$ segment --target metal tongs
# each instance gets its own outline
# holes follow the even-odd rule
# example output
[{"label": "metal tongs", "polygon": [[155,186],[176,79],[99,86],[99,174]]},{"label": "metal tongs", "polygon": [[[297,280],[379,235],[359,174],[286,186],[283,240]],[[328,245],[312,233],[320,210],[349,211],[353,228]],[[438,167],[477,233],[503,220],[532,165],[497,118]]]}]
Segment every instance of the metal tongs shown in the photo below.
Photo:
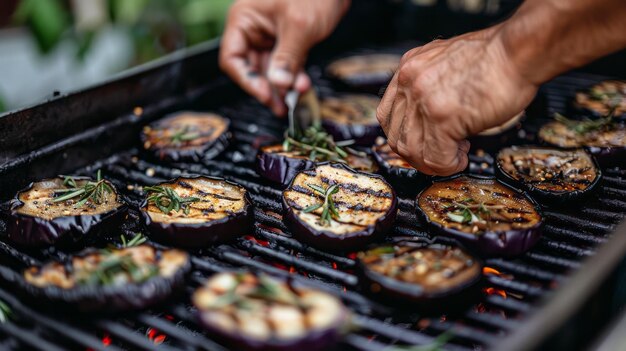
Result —
[{"label": "metal tongs", "polygon": [[288,108],[288,114],[289,124],[288,135],[293,138],[297,139],[301,136],[302,132],[311,126],[321,127],[321,113],[319,100],[315,88],[311,88],[301,96],[299,92],[291,90],[285,95],[285,102]]}]

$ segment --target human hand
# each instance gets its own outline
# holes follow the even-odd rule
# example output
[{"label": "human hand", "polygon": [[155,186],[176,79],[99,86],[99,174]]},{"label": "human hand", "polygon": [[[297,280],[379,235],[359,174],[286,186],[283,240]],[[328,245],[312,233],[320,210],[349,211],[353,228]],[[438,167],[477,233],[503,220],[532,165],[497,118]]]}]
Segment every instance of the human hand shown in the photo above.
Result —
[{"label": "human hand", "polygon": [[424,173],[434,175],[450,175],[464,170],[468,163],[469,141],[465,138],[488,128],[500,125],[520,112],[530,103],[536,93],[538,86],[527,80],[509,60],[499,37],[499,26],[447,40],[438,40],[411,50],[404,55],[399,68],[392,80],[377,111],[378,119],[387,136],[389,145],[413,166]]},{"label": "human hand", "polygon": [[220,66],[228,75],[246,91],[271,108],[276,115],[285,115],[284,96],[287,90],[293,88],[301,92],[309,90],[311,83],[303,68],[308,52],[312,46],[330,35],[349,6],[350,0],[237,0],[230,10],[220,53]]}]

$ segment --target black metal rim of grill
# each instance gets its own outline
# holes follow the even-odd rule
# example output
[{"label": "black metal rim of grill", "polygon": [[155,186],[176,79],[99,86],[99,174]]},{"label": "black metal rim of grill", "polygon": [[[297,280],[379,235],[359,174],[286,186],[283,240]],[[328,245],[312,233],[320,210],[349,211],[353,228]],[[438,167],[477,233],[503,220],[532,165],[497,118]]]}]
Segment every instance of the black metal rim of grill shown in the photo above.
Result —
[{"label": "black metal rim of grill", "polygon": [[[248,159],[258,144],[281,135],[285,122],[270,117],[268,112],[243,94],[217,71],[217,41],[169,57],[119,76],[109,82],[35,106],[0,117],[0,199],[5,200],[28,181],[74,170],[76,174],[93,175],[97,169],[123,189],[134,205],[142,198],[137,185],[151,184],[188,173],[223,177],[247,187],[255,206],[256,229],[250,236],[235,243],[207,249],[193,255],[194,270],[187,288],[187,295],[212,273],[243,266],[282,276],[289,276],[340,296],[355,313],[355,323],[360,330],[347,335],[340,348],[379,350],[391,345],[426,344],[449,329],[455,337],[445,348],[452,350],[490,349],[497,350],[534,349],[542,345],[558,330],[566,327],[606,287],[626,252],[626,225],[614,228],[626,210],[626,170],[608,170],[601,188],[589,204],[574,211],[546,208],[546,234],[533,250],[517,259],[487,259],[486,264],[502,273],[487,275],[488,286],[495,294],[485,292],[482,300],[458,316],[425,317],[415,313],[400,313],[367,298],[357,290],[357,279],[351,272],[354,262],[350,257],[334,255],[309,248],[281,233],[289,232],[276,214],[281,214],[280,190],[261,179]],[[0,326],[0,348],[76,349],[112,350],[128,348],[153,349],[157,336],[166,335],[159,349],[224,349],[198,327],[186,297],[165,306],[119,318],[78,320],[41,311],[16,294],[7,283],[0,286],[0,298],[12,308],[17,318]],[[200,164],[161,164],[139,151],[138,132],[143,125],[170,112],[188,107],[215,110],[231,118],[236,141],[220,158]],[[0,241],[1,273],[5,277],[14,277],[19,267],[69,253],[56,250],[42,252],[23,252]],[[558,110],[564,107],[567,91],[599,78],[576,74],[559,78],[541,89],[549,101],[548,108]],[[399,198],[399,219],[392,235],[427,238],[428,234],[414,222],[413,199]],[[471,155],[471,172],[489,174],[492,157]],[[314,76],[321,89],[329,89],[324,80]]]}]

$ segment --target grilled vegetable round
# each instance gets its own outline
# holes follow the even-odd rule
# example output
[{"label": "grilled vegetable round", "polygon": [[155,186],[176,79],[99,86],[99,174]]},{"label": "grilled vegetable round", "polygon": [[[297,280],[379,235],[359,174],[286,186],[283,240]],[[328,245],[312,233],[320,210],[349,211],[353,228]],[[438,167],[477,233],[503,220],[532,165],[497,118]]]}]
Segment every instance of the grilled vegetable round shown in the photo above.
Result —
[{"label": "grilled vegetable round", "polygon": [[369,92],[378,94],[380,88],[388,83],[397,69],[401,60],[401,56],[392,54],[364,54],[338,59],[326,67],[326,75],[332,80],[341,88]]},{"label": "grilled vegetable round", "polygon": [[192,299],[199,312],[199,319],[208,331],[233,350],[311,351],[328,349],[339,340],[349,320],[348,310],[337,298],[326,293],[309,288],[294,286],[287,282],[264,275],[257,275],[250,273],[236,273],[231,272],[218,274],[208,279],[206,283],[195,292]]},{"label": "grilled vegetable round", "polygon": [[621,165],[626,159],[626,125],[614,121],[609,118],[604,118],[593,121],[589,120],[580,121],[564,119],[557,121],[550,122],[542,126],[539,132],[539,138],[545,143],[562,148],[566,148],[571,149],[584,147],[590,153],[595,156],[601,165],[607,167],[615,165]]},{"label": "grilled vegetable round", "polygon": [[519,139],[518,134],[522,127],[522,122],[525,116],[525,112],[522,112],[501,125],[487,129],[476,135],[469,138],[473,149],[482,149],[490,152],[495,151],[502,145],[509,145]]},{"label": "grilled vegetable round", "polygon": [[334,97],[329,97],[324,99],[321,104],[321,108],[322,126],[329,134],[333,135],[334,139],[339,141],[348,140],[354,140],[356,145],[371,145],[382,132],[376,116],[376,109],[381,99],[373,95],[359,94],[348,94]]},{"label": "grilled vegetable round", "polygon": [[251,232],[252,224],[252,207],[245,188],[237,184],[222,179],[202,176],[196,177],[181,177],[174,180],[151,187],[144,188],[147,198],[141,209],[141,214],[152,238],[171,245],[188,248],[196,248],[205,247],[213,243],[229,241]]},{"label": "grilled vegetable round", "polygon": [[299,173],[283,193],[283,206],[285,213],[285,219],[295,237],[301,241],[317,248],[334,251],[356,250],[384,235],[391,228],[397,213],[397,199],[394,190],[381,176],[357,172],[342,164],[326,163]]},{"label": "grilled vegetable round", "polygon": [[585,91],[580,91],[576,93],[573,105],[575,109],[585,114],[590,114],[599,117],[606,116],[613,111],[614,116],[624,118],[626,117],[626,81],[603,81],[593,86]]},{"label": "grilled vegetable round", "polygon": [[141,137],[144,149],[150,152],[156,157],[161,160],[176,162],[181,161],[190,161],[197,162],[214,158],[229,145],[230,134],[229,129],[230,121],[224,117],[211,113],[201,113],[185,111],[175,113],[144,127]]},{"label": "grilled vegetable round", "polygon": [[109,182],[100,178],[94,180],[83,177],[57,177],[32,183],[24,189],[17,193],[16,197],[8,203],[8,209],[4,215],[7,220],[7,236],[9,240],[18,245],[39,247],[51,245],[68,246],[82,245],[96,240],[99,234],[104,231],[114,231],[122,222],[127,214],[127,207],[121,199],[113,185]]},{"label": "grilled vegetable round", "polygon": [[417,214],[437,233],[457,239],[478,253],[489,255],[511,256],[523,253],[535,244],[541,234],[542,218],[534,201],[519,191],[502,184],[493,178],[460,175],[434,182],[418,195],[416,203]]},{"label": "grilled vegetable round", "polygon": [[418,171],[392,150],[390,146],[385,142],[377,145],[372,148],[372,153],[386,179],[390,182],[394,189],[401,193],[415,195],[423,186],[428,178],[428,176]]},{"label": "grilled vegetable round", "polygon": [[512,147],[501,150],[497,156],[495,168],[496,175],[500,180],[513,186],[527,189],[532,195],[543,200],[564,202],[590,193],[598,183],[601,177],[601,173],[594,160],[588,153],[581,149],[568,151],[549,148],[535,147]]},{"label": "grilled vegetable round", "polygon": [[468,300],[470,295],[480,292],[479,285],[482,275],[482,261],[459,247],[406,240],[373,248],[358,254],[357,259],[357,265],[363,288],[373,295],[377,296],[396,304],[413,303],[423,305],[431,305],[434,309],[441,308],[441,303],[445,303],[445,308],[449,309],[453,304],[461,304],[464,300]]},{"label": "grilled vegetable round", "polygon": [[37,302],[45,302],[54,307],[70,307],[86,312],[113,312],[140,309],[165,300],[184,285],[185,274],[191,269],[188,254],[177,250],[167,250],[161,251],[147,245],[120,249],[88,250],[66,261],[53,261],[41,266],[34,266],[24,270],[24,280],[18,280],[19,287]]},{"label": "grilled vegetable round", "polygon": [[[296,151],[284,151],[283,145],[271,145],[260,148],[257,158],[257,170],[261,176],[273,182],[283,185],[287,185],[293,178],[300,171],[314,167],[318,162],[312,161],[309,156],[300,153]],[[346,159],[346,163],[352,168],[360,171],[373,173],[377,171],[378,167],[371,157],[366,155],[361,156],[349,154]]]}]

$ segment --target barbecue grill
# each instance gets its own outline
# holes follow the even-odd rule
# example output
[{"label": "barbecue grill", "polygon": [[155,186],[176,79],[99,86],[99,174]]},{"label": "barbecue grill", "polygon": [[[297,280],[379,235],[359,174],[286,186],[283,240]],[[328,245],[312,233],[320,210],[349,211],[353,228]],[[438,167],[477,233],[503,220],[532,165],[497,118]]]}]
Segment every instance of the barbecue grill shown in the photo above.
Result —
[{"label": "barbecue grill", "polygon": [[[259,145],[281,139],[286,121],[274,118],[269,111],[240,91],[217,70],[217,42],[212,42],[127,72],[103,84],[0,117],[0,200],[6,200],[31,181],[60,174],[94,176],[98,169],[126,195],[130,204],[137,206],[143,197],[141,188],[183,175],[198,174],[223,177],[247,187],[255,207],[255,230],[235,242],[192,252],[193,269],[184,295],[152,310],[119,316],[73,316],[44,309],[26,301],[11,288],[25,266],[72,254],[59,249],[25,250],[0,242],[0,299],[10,307],[13,315],[7,323],[0,323],[0,349],[85,350],[157,349],[162,350],[226,350],[199,327],[188,297],[210,274],[243,266],[307,284],[341,297],[354,313],[355,329],[344,338],[338,349],[377,350],[404,345],[431,344],[441,333],[451,335],[446,350],[472,350],[579,349],[588,344],[624,303],[618,297],[620,277],[624,274],[623,259],[626,255],[626,226],[616,226],[626,212],[626,169],[607,169],[598,191],[583,203],[544,208],[545,230],[540,242],[529,252],[517,258],[487,258],[484,273],[487,283],[481,296],[464,311],[451,314],[443,308],[439,315],[425,315],[416,310],[392,308],[372,300],[358,290],[358,279],[353,273],[354,255],[337,255],[315,250],[293,239],[281,219],[281,189],[258,176],[253,167]],[[235,141],[219,158],[201,163],[161,163],[142,153],[138,134],[145,124],[177,110],[212,110],[231,118]],[[564,111],[574,91],[607,77],[578,73],[559,77],[543,87],[523,130],[530,141],[549,112]],[[414,198],[399,197],[399,215],[391,235],[430,238],[414,215]],[[338,53],[326,46],[315,54],[310,70],[322,94],[332,92],[332,86],[322,78],[320,66]],[[492,155],[478,152],[471,155],[470,173],[492,174]],[[402,51],[415,43],[368,46],[357,51]],[[137,213],[133,212],[124,228],[129,233],[141,230]],[[0,221],[0,239],[6,225]]]}]

